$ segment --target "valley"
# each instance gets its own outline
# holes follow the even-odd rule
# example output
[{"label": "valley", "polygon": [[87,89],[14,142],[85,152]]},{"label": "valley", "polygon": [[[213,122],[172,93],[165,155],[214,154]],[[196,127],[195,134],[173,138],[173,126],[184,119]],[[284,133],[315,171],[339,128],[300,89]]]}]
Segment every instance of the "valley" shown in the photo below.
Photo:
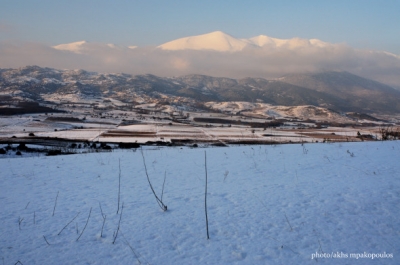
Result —
[{"label": "valley", "polygon": [[[72,145],[100,149],[118,148],[132,142],[134,146],[145,145],[192,146],[207,145],[224,146],[234,144],[272,144],[283,143],[372,141],[386,139],[397,139],[399,135],[400,116],[395,105],[386,105],[385,97],[395,100],[399,93],[381,84],[344,73],[321,74],[318,82],[303,89],[301,94],[290,93],[283,88],[275,91],[268,88],[268,84],[276,82],[263,79],[252,79],[238,80],[205,76],[191,76],[171,78],[165,78],[148,75],[144,76],[131,76],[123,74],[104,74],[92,73],[81,70],[58,70],[34,66],[18,69],[5,69],[1,70],[0,121],[0,141],[3,146],[22,143],[64,149]],[[372,101],[366,108],[360,108],[357,102],[343,108],[332,99],[319,104],[313,100],[313,92],[337,97],[345,91],[344,86],[352,87],[349,91],[354,94],[358,91],[370,91],[359,97],[359,101]],[[311,82],[311,76],[303,76],[300,83],[304,86]],[[256,99],[261,93],[273,95],[267,100]],[[341,86],[332,81],[335,77],[342,77]],[[304,94],[314,86],[320,88],[309,94]],[[374,101],[369,98],[380,94],[380,98]],[[286,78],[293,84],[295,79],[291,76]],[[247,99],[253,94],[255,100]],[[351,86],[351,80],[358,81]],[[269,103],[273,98],[280,99]],[[327,79],[323,83],[321,77]]]}]

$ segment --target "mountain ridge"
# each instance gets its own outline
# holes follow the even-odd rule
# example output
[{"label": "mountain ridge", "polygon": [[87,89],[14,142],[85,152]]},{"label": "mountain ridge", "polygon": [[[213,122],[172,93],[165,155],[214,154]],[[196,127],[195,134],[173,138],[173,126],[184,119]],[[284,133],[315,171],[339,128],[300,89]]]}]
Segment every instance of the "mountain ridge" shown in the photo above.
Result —
[{"label": "mountain ridge", "polygon": [[266,48],[278,49],[283,47],[291,49],[295,49],[303,47],[327,47],[334,44],[327,43],[317,39],[304,39],[296,37],[289,39],[282,39],[274,38],[264,35],[260,35],[246,39],[242,38],[243,39],[236,38],[228,34],[221,31],[216,31],[214,32],[181,38],[167,42],[156,47],[165,50],[212,50],[222,52],[238,52],[248,48],[254,48],[258,49],[268,47]]},{"label": "mountain ridge", "polygon": [[[283,39],[275,38],[264,35],[260,35],[249,38],[237,38],[231,35],[221,31],[215,31],[203,34],[184,37],[169,41],[155,47],[162,50],[176,51],[181,50],[215,51],[220,52],[239,52],[245,49],[252,48],[254,49],[265,48],[279,49],[284,47],[291,49],[295,49],[303,47],[326,47],[334,44],[329,43],[316,39],[305,39],[296,37],[289,39]],[[111,48],[123,48],[134,49],[138,47],[134,45],[126,46],[121,46],[113,44],[103,44],[99,43],[95,44],[84,40],[75,42],[59,44],[51,47],[57,50],[66,51],[80,54],[93,45]]]},{"label": "mountain ridge", "polygon": [[201,35],[186,37],[178,39],[162,44],[156,47],[165,50],[187,50],[185,49],[194,50],[212,50],[225,52],[228,51],[233,52],[242,50],[251,43],[235,38],[232,36],[221,31],[217,31]]},{"label": "mountain ridge", "polygon": [[17,69],[0,69],[0,92],[4,95],[14,95],[35,100],[43,100],[49,95],[62,95],[73,94],[83,97],[109,97],[118,99],[128,102],[133,102],[141,98],[146,98],[150,100],[179,100],[187,102],[228,101],[237,101],[258,102],[284,106],[311,105],[327,108],[340,112],[377,112],[396,113],[400,112],[400,92],[388,86],[375,81],[357,76],[347,72],[326,72],[291,75],[285,76],[277,80],[269,80],[261,78],[246,78],[238,79],[200,75],[195,74],[176,77],[161,77],[149,74],[145,75],[133,75],[118,73],[104,73],[90,72],[83,70],[60,70],[35,66],[30,66]]}]

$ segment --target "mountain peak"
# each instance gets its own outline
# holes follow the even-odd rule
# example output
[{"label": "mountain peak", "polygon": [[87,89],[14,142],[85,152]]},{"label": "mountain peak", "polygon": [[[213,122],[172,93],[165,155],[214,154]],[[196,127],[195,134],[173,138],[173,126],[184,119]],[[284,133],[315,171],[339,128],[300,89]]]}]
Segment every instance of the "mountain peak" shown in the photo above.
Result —
[{"label": "mountain peak", "polygon": [[224,32],[220,31],[216,30],[218,31],[209,32],[211,33],[203,34],[204,35],[219,36],[228,37],[232,37],[232,36]]},{"label": "mountain peak", "polygon": [[322,48],[327,46],[330,44],[317,39],[307,39],[299,38],[283,39],[273,38],[265,35],[261,35],[247,39],[239,39],[221,31],[215,31],[206,34],[181,38],[163,44],[157,47],[163,50],[210,50],[224,52],[237,52],[242,50],[247,47],[260,48],[260,47],[281,48],[296,49],[306,47],[315,47]]},{"label": "mountain peak", "polygon": [[193,36],[182,38],[165,43],[157,47],[166,50],[187,50],[185,49],[194,50],[211,50],[225,52],[234,52],[243,50],[249,43],[246,41],[234,38],[234,37],[221,31],[216,31],[201,35]]}]

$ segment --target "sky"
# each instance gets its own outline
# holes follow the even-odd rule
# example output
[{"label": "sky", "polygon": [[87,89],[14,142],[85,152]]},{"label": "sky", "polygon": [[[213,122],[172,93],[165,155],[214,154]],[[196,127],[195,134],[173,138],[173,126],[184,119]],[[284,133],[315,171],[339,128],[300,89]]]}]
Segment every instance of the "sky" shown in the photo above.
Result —
[{"label": "sky", "polygon": [[[154,74],[162,76],[177,76],[189,74],[203,74],[236,78],[249,77],[278,78],[286,74],[321,71],[346,71],[384,83],[400,89],[400,0],[377,1],[369,0],[304,1],[266,0],[241,1],[237,0],[226,1],[210,0],[195,1],[185,0],[148,0],[144,1],[122,0],[109,1],[101,0],[0,0],[0,68],[17,68],[30,65],[63,69],[81,69],[100,72],[121,72],[131,74]],[[188,50],[180,51],[162,51],[156,46],[181,38],[206,34],[214,31],[221,31],[238,39],[246,39],[261,35],[279,39],[301,38],[304,45],[269,47],[232,53],[217,53],[206,50],[201,52]],[[88,41],[79,52],[57,50],[53,46],[82,41]],[[310,39],[318,39],[327,44],[322,47],[313,46],[307,43]],[[106,44],[115,44],[117,48],[112,49]],[[128,46],[138,46],[134,51]]]},{"label": "sky", "polygon": [[314,38],[333,43],[346,43],[352,47],[386,51],[400,55],[400,0],[375,1],[371,0],[301,1],[272,1],[264,0],[242,1],[235,0],[227,1],[204,0],[198,1],[171,0],[167,1],[157,0],[134,1],[122,0],[113,1],[95,0],[0,0],[0,40],[25,41],[45,43],[53,45],[84,40],[93,42],[112,43],[122,45],[136,45],[140,46],[157,45],[179,38],[220,30],[238,38],[250,38],[261,34],[276,38],[290,38],[297,37],[309,39]]}]

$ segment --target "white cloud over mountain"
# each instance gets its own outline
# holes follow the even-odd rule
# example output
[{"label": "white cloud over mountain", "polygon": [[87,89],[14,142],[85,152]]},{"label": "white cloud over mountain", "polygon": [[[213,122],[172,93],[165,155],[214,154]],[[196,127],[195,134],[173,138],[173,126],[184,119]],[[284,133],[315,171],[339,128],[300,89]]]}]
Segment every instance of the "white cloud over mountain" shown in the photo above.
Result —
[{"label": "white cloud over mountain", "polygon": [[75,69],[79,68],[99,72],[123,72],[133,74],[145,74],[149,73],[162,76],[175,76],[189,74],[202,74],[237,78],[246,77],[253,77],[276,78],[286,74],[331,70],[339,70],[346,71],[373,79],[400,88],[400,56],[381,51],[372,51],[355,49],[345,44],[334,44],[315,39],[279,39],[262,35],[247,39],[239,39],[219,31],[207,34],[183,38],[168,42],[155,47],[120,46],[111,44],[95,43],[83,41],[57,45],[52,47],[43,44],[33,43],[20,43],[0,42],[0,68],[20,67],[28,65],[35,65],[65,69]]},{"label": "white cloud over mountain", "polygon": [[65,51],[69,51],[77,53],[82,53],[82,51],[85,45],[87,45],[87,42],[85,41],[77,41],[79,42],[75,42],[66,44],[62,44],[54,46],[52,47],[55,49]]}]

